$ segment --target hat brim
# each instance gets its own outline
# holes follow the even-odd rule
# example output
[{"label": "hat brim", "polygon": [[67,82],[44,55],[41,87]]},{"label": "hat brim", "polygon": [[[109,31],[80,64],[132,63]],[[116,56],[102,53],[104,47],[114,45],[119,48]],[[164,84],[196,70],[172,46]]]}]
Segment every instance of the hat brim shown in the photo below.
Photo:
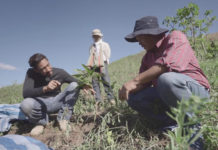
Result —
[{"label": "hat brim", "polygon": [[138,42],[136,38],[137,35],[149,34],[150,35],[157,35],[168,32],[169,30],[168,29],[160,28],[155,28],[153,29],[146,29],[137,31],[130,34],[125,37],[125,39],[129,42]]},{"label": "hat brim", "polygon": [[95,33],[97,34],[92,34],[93,37],[94,35],[97,36],[103,37],[103,34]]}]

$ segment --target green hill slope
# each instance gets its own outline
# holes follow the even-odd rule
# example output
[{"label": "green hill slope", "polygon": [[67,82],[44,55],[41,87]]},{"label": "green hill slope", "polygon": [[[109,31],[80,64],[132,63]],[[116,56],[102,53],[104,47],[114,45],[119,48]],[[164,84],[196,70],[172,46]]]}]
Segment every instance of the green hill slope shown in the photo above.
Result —
[{"label": "green hill slope", "polygon": [[0,88],[0,104],[4,104],[6,103],[10,104],[17,103],[21,102],[23,98],[22,97],[22,85],[18,84],[13,84],[13,85]]},{"label": "green hill slope", "polygon": [[[141,53],[123,58],[110,64],[109,67],[109,71],[111,79],[112,82],[116,81],[116,87],[120,86],[123,83],[129,79],[137,74],[141,59],[144,53],[145,52],[141,52]],[[11,104],[14,103],[18,103],[23,99],[22,96],[22,85],[15,84],[10,86],[0,88],[0,103],[7,103]]]},{"label": "green hill slope", "polygon": [[210,34],[206,37],[211,40],[218,41],[218,32],[214,32],[216,33],[214,33]]},{"label": "green hill slope", "polygon": [[145,52],[141,52],[139,53],[134,55],[128,56],[112,63],[109,66],[109,72],[111,80],[111,82],[116,82],[116,86],[120,87],[123,83],[129,80],[138,74],[140,65],[141,64],[141,60]]},{"label": "green hill slope", "polygon": [[[133,55],[125,57],[117,61],[113,62],[109,65],[109,72],[111,80],[111,83],[115,83],[115,91],[122,86],[122,84],[134,77],[138,72],[140,66],[141,60],[145,52],[140,52],[140,53]],[[22,99],[22,85],[19,85],[15,84],[10,86],[0,88],[0,103],[17,103],[21,101]],[[202,62],[200,62],[203,72],[204,71],[208,78],[214,90],[217,90],[218,84],[217,73],[218,75],[218,60],[216,59],[211,59],[213,60],[209,60]]]}]

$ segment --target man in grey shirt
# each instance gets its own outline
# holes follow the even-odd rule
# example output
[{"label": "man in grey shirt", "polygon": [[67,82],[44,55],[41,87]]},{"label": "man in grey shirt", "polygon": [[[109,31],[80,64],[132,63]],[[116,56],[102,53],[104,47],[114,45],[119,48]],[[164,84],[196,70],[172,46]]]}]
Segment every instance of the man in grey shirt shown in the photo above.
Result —
[{"label": "man in grey shirt", "polygon": [[[49,120],[48,115],[54,113],[58,113],[57,119],[61,130],[66,130],[69,121],[72,115],[73,111],[73,107],[75,104],[79,94],[80,89],[78,86],[77,80],[62,69],[56,68],[52,68],[46,56],[42,54],[38,53],[30,57],[29,64],[31,68],[27,70],[26,76],[23,87],[23,95],[24,99],[21,104],[21,109],[28,118],[30,122],[37,124],[31,131],[31,135],[37,135],[42,133],[46,124],[47,124]],[[69,86],[61,93],[61,85],[64,83],[69,83]],[[83,89],[87,92],[88,86]]]}]

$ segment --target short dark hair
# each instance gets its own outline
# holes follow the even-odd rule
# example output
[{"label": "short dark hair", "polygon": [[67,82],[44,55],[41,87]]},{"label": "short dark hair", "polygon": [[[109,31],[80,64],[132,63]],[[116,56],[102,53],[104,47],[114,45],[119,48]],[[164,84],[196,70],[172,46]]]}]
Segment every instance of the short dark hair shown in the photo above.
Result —
[{"label": "short dark hair", "polygon": [[35,68],[36,68],[38,64],[41,60],[46,59],[48,60],[46,56],[40,53],[37,53],[33,55],[29,58],[29,63],[30,67]]}]

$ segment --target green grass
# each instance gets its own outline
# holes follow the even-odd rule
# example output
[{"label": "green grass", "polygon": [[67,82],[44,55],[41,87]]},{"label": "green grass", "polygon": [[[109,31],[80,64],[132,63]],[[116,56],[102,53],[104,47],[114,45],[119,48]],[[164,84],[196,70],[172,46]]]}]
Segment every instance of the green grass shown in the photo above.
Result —
[{"label": "green grass", "polygon": [[[64,133],[64,138],[58,138],[52,142],[47,142],[45,143],[56,149],[62,150],[63,149],[99,149],[128,149],[132,150],[134,149],[161,150],[165,149],[165,146],[169,144],[169,140],[165,135],[161,134],[154,129],[154,125],[150,124],[147,120],[128,107],[126,102],[120,102],[118,99],[116,106],[112,108],[105,100],[99,109],[95,107],[95,99],[91,96],[85,96],[82,92],[75,106],[75,113],[72,120],[72,126],[83,124],[93,123],[94,125],[93,129],[88,132],[84,132],[82,144],[76,145],[76,146],[69,141],[68,143],[71,132]],[[218,126],[217,122],[218,94],[218,60],[216,57],[215,59],[207,60],[200,63],[201,67],[208,78],[212,87],[211,94],[211,102],[207,105],[205,107],[201,114],[206,132],[203,133],[206,143],[206,149],[211,150],[218,148]],[[126,57],[110,64],[109,69],[111,83],[115,84],[113,89],[117,99],[118,91],[122,84],[135,76],[138,72],[142,56],[144,55],[144,51],[138,54]],[[15,84],[11,86],[0,88],[0,103],[18,103],[22,101],[22,85],[17,85]],[[50,130],[53,130],[52,126]]]},{"label": "green grass", "polygon": [[22,85],[14,84],[13,85],[0,88],[0,103],[2,104],[6,103],[10,104],[17,103],[21,102],[23,100],[22,93]]}]

